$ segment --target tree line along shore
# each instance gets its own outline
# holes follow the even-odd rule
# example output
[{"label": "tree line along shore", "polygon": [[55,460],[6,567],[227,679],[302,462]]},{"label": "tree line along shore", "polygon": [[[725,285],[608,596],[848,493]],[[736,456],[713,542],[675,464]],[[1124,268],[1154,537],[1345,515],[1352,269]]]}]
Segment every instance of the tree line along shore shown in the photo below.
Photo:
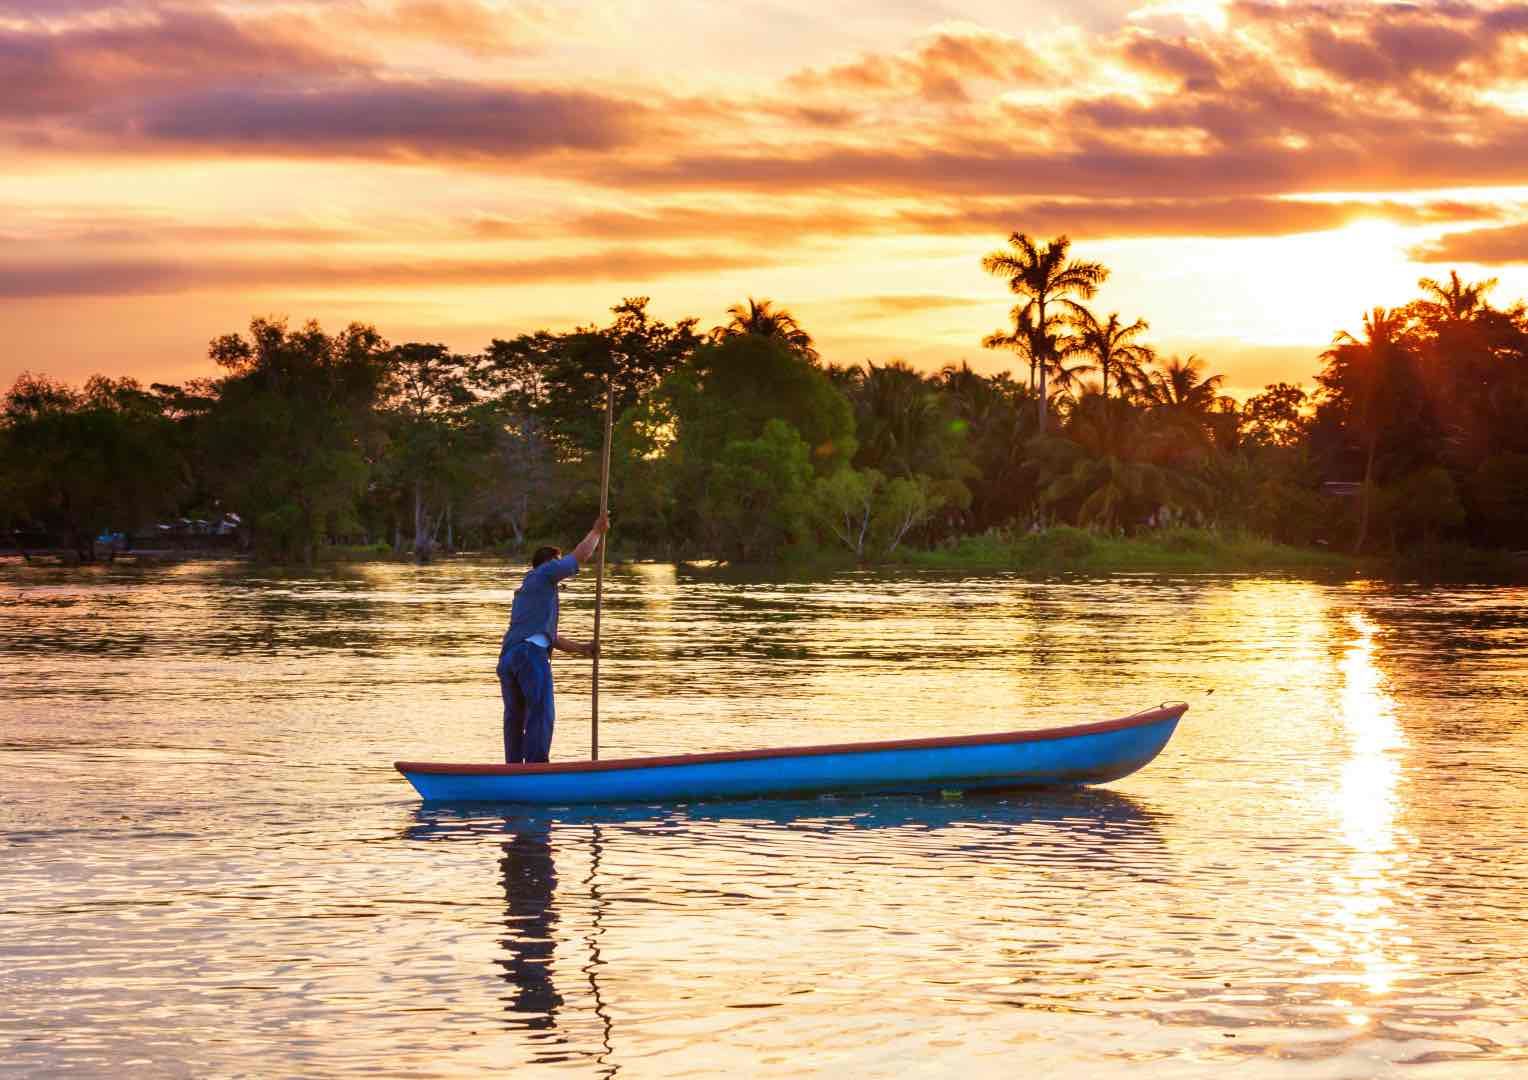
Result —
[{"label": "tree line along shore", "polygon": [[78,388],[27,372],[7,392],[0,415],[0,537],[19,548],[62,548],[87,561],[126,542],[175,531],[162,522],[214,522],[229,548],[279,562],[373,555],[427,559],[443,549],[518,551],[580,532],[595,509],[607,385],[616,404],[612,489],[618,556],[758,562],[829,560],[1059,569],[1352,567],[1359,564],[1511,569],[1528,543],[1528,307],[1491,305],[1492,282],[1421,280],[1418,298],[1368,312],[1318,356],[1312,389],[1280,382],[1237,402],[1201,357],[1160,357],[1143,340],[1149,324],[1102,309],[1107,267],[1074,257],[1065,237],[1042,244],[1019,232],[982,262],[1015,295],[1008,325],[981,343],[1016,356],[1011,370],[984,376],[963,363],[925,374],[901,363],[824,364],[808,331],[772,301],[748,299],[708,331],[693,317],[670,324],[649,315],[647,297],[623,299],[607,324],[497,338],[477,354],[428,343],[389,344],[367,324],[334,332],[265,317],[209,346],[220,375],[172,386],[97,375]]}]

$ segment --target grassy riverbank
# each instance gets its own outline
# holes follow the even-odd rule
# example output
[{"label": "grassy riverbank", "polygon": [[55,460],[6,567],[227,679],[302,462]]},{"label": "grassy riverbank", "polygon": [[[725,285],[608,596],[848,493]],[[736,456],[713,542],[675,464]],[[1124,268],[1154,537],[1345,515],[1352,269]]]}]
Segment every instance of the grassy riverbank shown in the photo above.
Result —
[{"label": "grassy riverbank", "polygon": [[1055,526],[1035,533],[994,530],[930,550],[907,550],[894,553],[894,561],[913,566],[960,568],[1000,568],[1044,572],[1089,572],[1177,570],[1210,571],[1287,570],[1358,570],[1361,564],[1355,557],[1318,549],[1290,547],[1251,534],[1183,528],[1164,530],[1134,537],[1101,534],[1066,526]]},{"label": "grassy riverbank", "polygon": [[1186,528],[1168,529],[1131,537],[1101,534],[1064,525],[1032,533],[994,530],[932,549],[897,551],[891,561],[905,565],[940,568],[1009,569],[1040,573],[1161,571],[1239,572],[1264,571],[1344,572],[1391,580],[1517,582],[1528,581],[1528,553],[1441,544],[1396,553],[1355,556],[1350,553],[1284,545],[1250,533]]},{"label": "grassy riverbank", "polygon": [[[886,559],[868,565],[955,570],[1006,570],[1038,574],[1182,571],[1231,573],[1269,571],[1352,574],[1393,580],[1528,583],[1528,553],[1439,544],[1397,554],[1354,556],[1349,553],[1284,545],[1250,533],[1186,528],[1168,529],[1129,537],[1098,533],[1062,525],[1035,532],[996,530],[961,538],[930,549],[900,548]],[[833,572],[867,565],[845,550],[803,546],[788,550],[780,563],[762,564],[797,573]],[[316,550],[317,564],[415,561],[412,551],[396,552],[386,542],[366,545],[329,545]],[[228,550],[162,549],[118,553],[117,559],[135,563],[211,559],[246,559],[250,556]],[[534,544],[522,551],[505,546],[484,551],[437,554],[441,562],[459,557],[501,559],[517,567],[525,562]],[[673,556],[615,543],[610,553],[611,563],[670,561]],[[30,561],[41,565],[78,564],[78,555],[70,550],[48,549],[30,552]],[[0,559],[22,561],[20,552],[0,550]]]}]

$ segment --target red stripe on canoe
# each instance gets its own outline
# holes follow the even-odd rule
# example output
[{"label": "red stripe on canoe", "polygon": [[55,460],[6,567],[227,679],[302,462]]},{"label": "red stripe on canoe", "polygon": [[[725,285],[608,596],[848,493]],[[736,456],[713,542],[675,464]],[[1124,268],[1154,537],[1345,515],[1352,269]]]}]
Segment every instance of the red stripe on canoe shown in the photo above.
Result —
[{"label": "red stripe on canoe", "polygon": [[401,773],[504,775],[589,772],[790,757],[823,755],[1045,741],[1110,732],[1180,718],[1188,707],[1185,703],[1161,707],[1118,719],[1056,728],[978,735],[925,738],[621,759],[523,764],[459,764],[398,761],[394,767]]}]

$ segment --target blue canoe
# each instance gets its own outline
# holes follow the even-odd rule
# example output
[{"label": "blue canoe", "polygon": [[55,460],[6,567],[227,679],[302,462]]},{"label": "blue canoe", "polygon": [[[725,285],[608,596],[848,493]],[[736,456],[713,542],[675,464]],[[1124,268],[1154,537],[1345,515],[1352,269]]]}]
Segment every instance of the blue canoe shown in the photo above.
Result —
[{"label": "blue canoe", "polygon": [[1103,783],[1126,776],[1152,761],[1168,742],[1187,706],[1175,703],[1116,720],[1058,728],[990,734],[657,757],[519,765],[397,762],[396,767],[427,802],[488,802],[554,805],[618,802],[646,802],[825,794],[919,793],[952,789],[965,791]]}]

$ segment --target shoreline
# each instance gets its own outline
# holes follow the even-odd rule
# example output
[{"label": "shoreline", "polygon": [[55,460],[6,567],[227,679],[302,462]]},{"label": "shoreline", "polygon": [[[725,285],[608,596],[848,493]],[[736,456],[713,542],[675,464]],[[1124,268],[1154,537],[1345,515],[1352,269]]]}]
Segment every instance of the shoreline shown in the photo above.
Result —
[{"label": "shoreline", "polygon": [[[882,559],[858,559],[846,551],[802,547],[778,562],[745,564],[722,559],[680,559],[645,556],[640,550],[612,551],[612,564],[670,563],[695,570],[723,569],[799,573],[887,570],[1009,571],[1027,575],[1142,573],[1244,573],[1277,572],[1328,577],[1334,574],[1397,581],[1528,584],[1528,552],[1443,546],[1427,551],[1365,556],[1285,545],[1252,534],[1185,528],[1170,529],[1129,537],[1100,534],[1063,525],[1024,534],[1001,530],[960,538],[935,549],[903,548]],[[236,550],[144,549],[116,553],[115,558],[82,563],[67,549],[11,550],[0,550],[0,561],[50,568],[226,561],[300,569],[302,562],[265,561]],[[411,553],[396,554],[373,546],[336,546],[320,550],[312,568],[371,563],[417,564]],[[515,562],[522,554],[488,550],[441,553],[432,562],[492,560]]]},{"label": "shoreline", "polygon": [[897,561],[920,566],[983,566],[1032,569],[1055,572],[1100,572],[1176,570],[1248,572],[1266,570],[1341,572],[1359,573],[1373,565],[1373,560],[1323,549],[1294,547],[1246,533],[1222,533],[1207,529],[1171,528],[1129,537],[1099,533],[1068,526],[1056,526],[1033,532],[998,531],[964,537],[943,548],[909,550]]}]

